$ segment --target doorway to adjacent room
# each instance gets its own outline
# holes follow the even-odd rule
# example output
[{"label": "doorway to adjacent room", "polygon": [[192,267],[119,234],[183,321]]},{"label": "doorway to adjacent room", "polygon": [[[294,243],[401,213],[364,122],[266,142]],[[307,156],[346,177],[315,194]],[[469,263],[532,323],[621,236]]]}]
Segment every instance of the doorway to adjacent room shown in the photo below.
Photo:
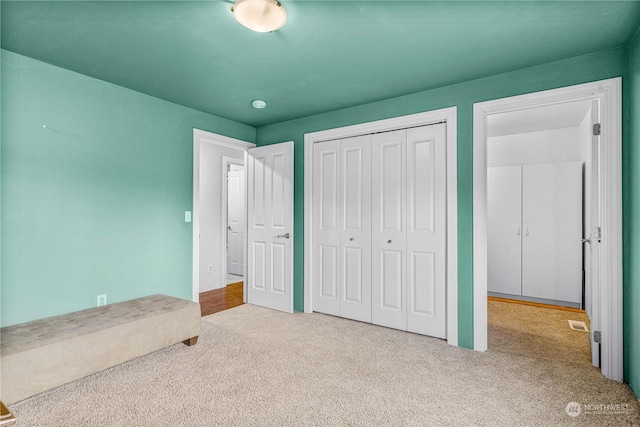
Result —
[{"label": "doorway to adjacent room", "polygon": [[[598,220],[590,215],[591,200],[598,200],[598,185],[592,185],[593,168],[599,163],[591,148],[593,142],[592,123],[598,121],[599,111],[598,102],[582,100],[494,114],[487,118],[487,188],[488,228],[487,232],[488,296],[488,349],[494,351],[502,351],[529,356],[584,363],[592,363],[589,337],[592,293],[590,269],[591,249],[583,238]],[[571,328],[572,322],[582,322],[583,328]],[[594,352],[594,365],[598,365],[599,352]]]},{"label": "doorway to adjacent room", "polygon": [[[589,316],[592,365],[600,367],[604,376],[617,381],[622,381],[622,330],[621,189],[621,78],[608,80],[481,103],[474,105],[474,347],[478,350],[487,350],[488,308],[498,302],[487,300],[487,293],[492,291],[499,297],[511,296],[513,300],[584,308]],[[558,110],[547,115],[547,123],[557,121],[563,106],[579,105],[577,117],[581,123],[574,132],[585,134],[579,149],[552,153],[557,157],[538,162],[544,166],[530,166],[531,160],[538,158],[550,148],[535,149],[536,141],[540,146],[540,138],[531,138],[527,154],[523,156],[515,148],[526,145],[526,139],[501,146],[499,140],[492,148],[492,123],[501,118],[521,116],[535,117],[534,110]],[[545,218],[549,212],[541,207],[560,206],[566,201],[560,190],[575,180],[586,189],[582,199],[571,204],[584,208],[577,215],[579,221],[582,215],[584,222],[578,227],[565,220],[565,225],[556,229]],[[513,187],[511,193],[518,193],[513,203],[502,201],[503,212],[507,206],[519,216],[508,231],[501,234],[496,224],[510,222],[502,218],[492,217],[490,204],[498,192],[496,182],[501,182],[502,187]],[[569,290],[548,285],[563,275],[563,263],[550,264],[542,261],[552,252],[561,258],[569,256],[565,263],[580,265],[584,258],[584,288],[579,277]],[[520,164],[502,165],[491,164],[497,157],[491,157],[491,152],[498,157],[520,157]],[[584,172],[569,172],[556,165],[563,162],[584,164]],[[495,180],[510,166],[515,166],[510,179]],[[513,250],[495,249],[509,240],[516,240]],[[490,260],[500,253],[511,255],[509,260],[503,258],[492,266]],[[566,143],[567,134],[550,143],[553,148]],[[567,228],[578,229],[570,236],[561,236]],[[569,276],[575,282],[576,269],[574,265]],[[546,181],[550,181],[546,188],[536,188]],[[529,125],[541,126],[534,120],[528,120]],[[533,194],[528,202],[525,190]],[[567,240],[571,247],[560,248]],[[584,158],[566,158],[580,155],[580,150]],[[561,211],[554,219],[565,214]],[[546,128],[547,136],[553,133]],[[532,210],[527,213],[528,204]]]},{"label": "doorway to adjacent room", "polygon": [[193,212],[193,299],[200,302],[202,315],[206,315],[242,304],[247,299],[244,287],[246,226],[244,219],[246,214],[244,167],[246,150],[256,146],[253,144],[194,129],[194,189]]}]

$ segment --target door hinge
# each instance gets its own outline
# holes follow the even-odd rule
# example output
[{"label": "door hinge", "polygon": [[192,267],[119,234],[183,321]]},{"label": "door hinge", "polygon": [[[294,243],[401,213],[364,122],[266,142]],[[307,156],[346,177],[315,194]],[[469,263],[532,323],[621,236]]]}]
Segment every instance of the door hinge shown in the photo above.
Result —
[{"label": "door hinge", "polygon": [[593,341],[600,344],[601,342],[601,331],[593,331]]},{"label": "door hinge", "polygon": [[595,136],[599,136],[601,133],[601,125],[600,123],[597,123],[593,124],[593,135]]}]

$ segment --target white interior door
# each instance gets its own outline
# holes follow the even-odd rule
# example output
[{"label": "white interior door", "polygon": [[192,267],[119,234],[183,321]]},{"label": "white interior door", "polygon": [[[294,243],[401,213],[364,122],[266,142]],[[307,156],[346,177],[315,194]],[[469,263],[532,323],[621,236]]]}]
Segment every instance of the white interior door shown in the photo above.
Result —
[{"label": "white interior door", "polygon": [[313,149],[313,258],[312,262],[313,310],[325,313],[446,339],[446,267],[447,211],[446,126],[439,124],[315,143]]},{"label": "white interior door", "polygon": [[[588,242],[584,248],[585,256],[585,308],[590,320],[592,361],[593,366],[600,367],[600,343],[594,342],[594,331],[600,331],[600,300],[599,296],[600,288],[600,231],[601,217],[600,212],[601,184],[600,157],[600,135],[592,135],[590,143],[591,151],[588,176],[589,182],[589,202],[587,206],[589,220],[586,238]],[[591,110],[591,125],[599,122],[599,101],[593,100]]]},{"label": "white interior door", "polygon": [[366,135],[339,140],[328,141],[314,144],[314,204],[317,208],[317,215],[314,215],[314,253],[318,255],[313,259],[314,289],[313,303],[315,311],[371,323],[371,137]]},{"label": "white interior door", "polygon": [[523,166],[523,201],[522,286],[522,295],[559,301],[582,303],[582,163],[578,162],[569,163],[527,165]]},{"label": "white interior door", "polygon": [[245,200],[244,193],[245,186],[244,177],[244,169],[229,171],[227,177],[227,272],[231,274],[242,276],[244,271],[244,249],[243,251],[245,222],[244,219],[244,204]]},{"label": "white interior door", "polygon": [[340,255],[340,218],[341,214],[340,179],[340,148],[341,144],[340,140],[336,140],[314,144],[314,170],[313,195],[317,213],[313,217],[314,242],[313,277],[314,285],[313,303],[315,311],[333,315],[340,316],[340,295],[341,291],[340,278],[341,265],[342,259]]},{"label": "white interior door", "polygon": [[341,316],[360,321],[371,322],[371,135],[366,135],[341,140],[341,212],[340,255],[341,289]]},{"label": "white interior door", "polygon": [[407,180],[407,279],[407,330],[440,338],[446,338],[446,151],[445,124],[407,129],[407,162],[406,166]]},{"label": "white interior door", "polygon": [[488,266],[487,291],[512,295],[522,295],[522,277],[521,250],[522,226],[521,222],[522,214],[522,166],[508,166],[506,167],[494,167],[488,168],[487,196],[488,220],[487,251],[488,255],[487,262]]},{"label": "white interior door", "polygon": [[401,130],[376,134],[372,136],[372,172],[372,199],[372,323],[400,329],[407,329],[406,304],[406,130]]},{"label": "white interior door", "polygon": [[292,261],[293,235],[293,141],[248,149],[247,190],[248,195],[247,210],[248,234],[247,263],[247,299],[248,303],[288,312],[293,312]]}]

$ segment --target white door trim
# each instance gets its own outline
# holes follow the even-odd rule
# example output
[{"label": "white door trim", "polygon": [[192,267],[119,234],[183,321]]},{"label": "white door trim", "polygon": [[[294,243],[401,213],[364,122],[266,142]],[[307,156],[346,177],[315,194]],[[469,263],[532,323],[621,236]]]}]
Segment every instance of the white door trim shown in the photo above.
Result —
[{"label": "white door trim", "polygon": [[[193,128],[193,179],[192,234],[192,300],[199,303],[199,272],[200,262],[199,258],[200,252],[199,248],[200,224],[200,147],[201,143],[205,143],[242,150],[246,152],[248,149],[256,146],[255,144],[224,136]],[[225,272],[226,270],[226,254],[225,256]],[[246,275],[246,262],[245,264],[245,277]],[[246,188],[246,179],[245,181],[245,190]],[[244,294],[246,299],[246,291]],[[226,253],[226,249],[223,253]]]},{"label": "white door trim", "polygon": [[304,311],[308,313],[312,312],[313,278],[312,272],[313,248],[313,143],[356,136],[371,133],[388,131],[443,122],[446,122],[447,166],[447,322],[447,340],[449,344],[458,346],[458,294],[457,193],[457,106],[443,109],[366,123],[305,134],[304,141],[304,163],[305,167],[304,198],[305,237],[304,242]]},{"label": "white door trim", "polygon": [[[228,177],[228,166],[231,164],[245,166],[245,162],[246,161],[226,156],[222,156],[222,178],[221,183],[222,187],[221,192],[222,197],[221,210],[221,214],[222,236],[227,236],[228,230],[227,231],[228,219],[228,204],[223,202],[228,201],[228,185],[227,181]],[[223,270],[221,269],[221,283],[226,283],[228,271],[227,270],[227,238],[221,240],[221,249]],[[246,202],[245,204],[244,210],[246,210]],[[246,227],[246,217],[245,219],[245,229]],[[245,183],[245,190],[246,188],[246,181]],[[246,200],[246,193],[245,195],[245,202]]]},{"label": "white door trim", "polygon": [[622,314],[622,235],[621,152],[622,144],[621,77],[611,79],[474,104],[473,123],[473,207],[474,335],[474,350],[486,351],[487,347],[487,117],[492,114],[580,100],[598,100],[601,106],[602,142],[602,154],[601,163],[602,179],[601,224],[603,234],[601,244],[599,307],[602,336],[601,348],[602,352],[601,369],[604,376],[612,380],[623,381]]}]

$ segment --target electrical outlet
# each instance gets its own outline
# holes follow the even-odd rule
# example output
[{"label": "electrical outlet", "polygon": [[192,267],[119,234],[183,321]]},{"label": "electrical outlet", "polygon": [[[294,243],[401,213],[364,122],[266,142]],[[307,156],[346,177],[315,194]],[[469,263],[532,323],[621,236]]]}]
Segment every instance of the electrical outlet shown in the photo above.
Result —
[{"label": "electrical outlet", "polygon": [[210,264],[208,266],[208,272],[211,273],[213,272],[213,266],[214,265]]},{"label": "electrical outlet", "polygon": [[102,306],[106,305],[107,301],[107,296],[106,294],[102,294],[97,296],[97,306]]}]

